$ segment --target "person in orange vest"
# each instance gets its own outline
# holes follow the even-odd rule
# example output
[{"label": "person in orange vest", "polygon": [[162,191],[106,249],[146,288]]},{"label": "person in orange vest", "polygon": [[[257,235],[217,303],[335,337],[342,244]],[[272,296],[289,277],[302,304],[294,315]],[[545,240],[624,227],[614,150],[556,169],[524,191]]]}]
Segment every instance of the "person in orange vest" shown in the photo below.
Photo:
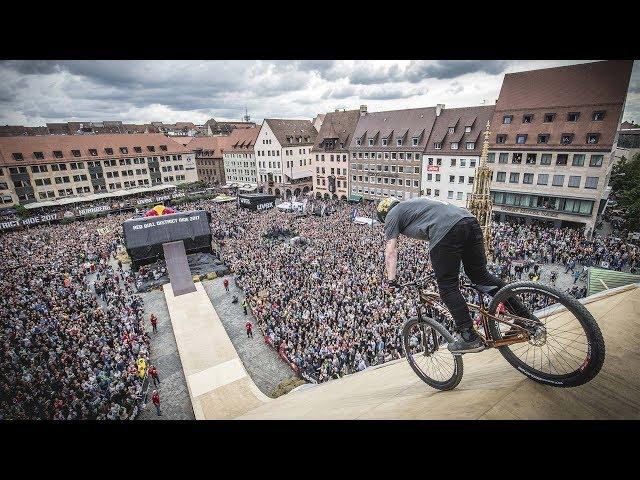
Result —
[{"label": "person in orange vest", "polygon": [[160,408],[160,399],[158,391],[154,389],[152,395],[152,401],[157,410],[157,414],[158,416],[162,416]]}]

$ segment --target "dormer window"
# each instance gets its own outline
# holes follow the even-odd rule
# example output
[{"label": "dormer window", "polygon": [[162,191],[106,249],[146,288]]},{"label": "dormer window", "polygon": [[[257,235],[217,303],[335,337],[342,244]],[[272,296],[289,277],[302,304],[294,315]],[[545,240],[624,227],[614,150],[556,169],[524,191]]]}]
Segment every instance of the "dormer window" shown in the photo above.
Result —
[{"label": "dormer window", "polygon": [[127,154],[128,152],[128,148],[126,147],[120,147],[119,149],[122,154]]},{"label": "dormer window", "polygon": [[54,157],[57,158],[63,158],[63,154],[62,151],[53,151]]},{"label": "dormer window", "polygon": [[587,134],[587,143],[589,144],[593,144],[598,143],[599,135],[598,133],[591,133]]},{"label": "dormer window", "polygon": [[153,152],[155,152],[155,146],[147,146],[148,151]]},{"label": "dormer window", "polygon": [[519,144],[526,144],[527,134],[520,134],[516,136],[516,143]]},{"label": "dormer window", "polygon": [[167,151],[167,146],[165,145],[160,145],[160,150],[163,151]]},{"label": "dormer window", "polygon": [[399,138],[397,140],[397,146],[402,146],[402,140],[403,139]]},{"label": "dormer window", "polygon": [[523,123],[532,123],[533,118],[533,114],[527,114],[523,115]]},{"label": "dormer window", "polygon": [[382,140],[382,146],[387,146],[388,144],[388,140],[389,139],[385,138],[383,139]]},{"label": "dormer window", "polygon": [[553,122],[555,117],[555,113],[548,113],[544,114],[543,122],[545,123],[549,123]]},{"label": "dormer window", "polygon": [[108,155],[113,155],[113,149],[111,148],[105,148],[105,153]]},{"label": "dormer window", "polygon": [[563,145],[566,145],[571,144],[573,138],[573,134],[571,133],[569,134],[562,134],[561,137],[561,142],[559,142]]},{"label": "dormer window", "polygon": [[595,121],[601,121],[603,120],[605,115],[605,111],[594,111],[593,113],[592,120]]},{"label": "dormer window", "polygon": [[441,142],[434,142],[434,149],[438,150],[442,149],[442,145]]},{"label": "dormer window", "polygon": [[451,142],[451,149],[453,150],[457,150],[458,148],[458,142]]},{"label": "dormer window", "polygon": [[17,161],[24,160],[22,153],[12,153],[12,155],[13,159]]},{"label": "dormer window", "polygon": [[448,134],[453,134],[455,130],[455,127],[449,127],[448,130]]},{"label": "dormer window", "polygon": [[143,152],[142,151],[142,148],[139,146],[134,146],[134,152],[139,153]]},{"label": "dormer window", "polygon": [[547,144],[549,140],[550,136],[549,134],[539,134],[538,137],[537,143],[542,144]]},{"label": "dormer window", "polygon": [[92,156],[96,156],[98,155],[97,150],[98,149],[89,149],[89,154]]},{"label": "dormer window", "polygon": [[503,116],[503,124],[511,124],[513,116],[511,115],[507,115]]},{"label": "dormer window", "polygon": [[361,139],[357,139],[356,142],[357,146],[361,146],[362,142],[362,140]]},{"label": "dormer window", "polygon": [[80,150],[72,150],[72,155],[75,157],[80,157],[81,155],[81,154]]},{"label": "dormer window", "polygon": [[472,128],[471,126],[466,126],[465,129],[465,133],[470,133]]},{"label": "dormer window", "polygon": [[507,135],[503,134],[500,134],[496,136],[496,143],[500,144],[504,144],[506,141]]},{"label": "dormer window", "polygon": [[374,139],[370,138],[368,141],[368,145],[371,146],[375,145],[374,144]]},{"label": "dormer window", "polygon": [[413,146],[417,146],[418,145],[418,141],[419,141],[418,137],[413,137],[412,142]]},{"label": "dormer window", "polygon": [[579,118],[580,114],[579,112],[569,112],[567,116],[567,121],[570,122],[577,122]]},{"label": "dormer window", "polygon": [[475,142],[466,142],[466,149],[469,150],[473,150],[475,147]]},{"label": "dormer window", "polygon": [[34,157],[37,159],[44,159],[44,153],[42,152],[34,152]]}]

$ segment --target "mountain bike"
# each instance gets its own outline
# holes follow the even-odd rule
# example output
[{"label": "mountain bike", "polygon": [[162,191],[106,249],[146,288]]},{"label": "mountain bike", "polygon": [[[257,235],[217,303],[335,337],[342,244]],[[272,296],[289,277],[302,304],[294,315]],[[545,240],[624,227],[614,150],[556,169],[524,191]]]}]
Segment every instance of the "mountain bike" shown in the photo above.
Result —
[{"label": "mountain bike", "polygon": [[[598,374],[605,360],[605,345],[601,331],[591,313],[574,298],[554,288],[538,283],[524,281],[507,284],[491,298],[487,293],[488,288],[461,281],[461,291],[476,300],[467,303],[477,331],[485,345],[485,349],[496,348],[513,367],[536,382],[557,387],[574,387],[587,383]],[[426,279],[402,284],[398,288],[416,287],[419,303],[416,316],[406,321],[401,332],[404,353],[412,369],[425,383],[438,390],[451,390],[459,384],[463,375],[462,355],[450,352],[446,346],[454,339],[455,323],[435,289],[431,276]],[[516,302],[521,302],[531,314],[528,319],[514,314]]]}]

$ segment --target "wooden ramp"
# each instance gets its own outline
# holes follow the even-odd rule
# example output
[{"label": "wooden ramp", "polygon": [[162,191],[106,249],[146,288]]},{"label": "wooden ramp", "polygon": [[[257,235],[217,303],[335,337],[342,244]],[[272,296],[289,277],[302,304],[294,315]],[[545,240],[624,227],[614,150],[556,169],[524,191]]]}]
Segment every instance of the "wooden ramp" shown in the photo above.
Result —
[{"label": "wooden ramp", "polygon": [[187,258],[184,243],[181,239],[180,241],[168,242],[162,245],[165,259],[168,271],[173,294],[177,296],[196,291]]},{"label": "wooden ramp", "polygon": [[603,332],[607,350],[605,363],[599,375],[589,383],[578,388],[560,389],[537,384],[516,371],[494,350],[464,356],[464,379],[454,391],[438,392],[419,380],[403,359],[316,386],[306,386],[277,399],[269,399],[258,390],[246,373],[202,286],[197,283],[197,292],[173,298],[167,284],[164,289],[197,419],[537,419],[640,419],[640,287],[634,285],[603,293],[587,301],[586,305],[597,320]]}]

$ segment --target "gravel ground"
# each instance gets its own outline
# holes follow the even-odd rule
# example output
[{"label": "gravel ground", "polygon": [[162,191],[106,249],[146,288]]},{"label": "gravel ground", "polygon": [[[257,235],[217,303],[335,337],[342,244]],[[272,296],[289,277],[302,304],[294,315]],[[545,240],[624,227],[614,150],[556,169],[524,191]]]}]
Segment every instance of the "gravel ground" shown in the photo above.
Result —
[{"label": "gravel ground", "polygon": [[[204,281],[203,285],[217,312],[240,358],[253,381],[264,394],[273,397],[273,391],[282,381],[296,376],[288,365],[282,361],[274,349],[265,344],[264,340],[258,328],[255,318],[249,313],[246,317],[241,306],[244,295],[241,290],[236,287],[232,277],[228,276],[209,281]],[[246,320],[250,319],[254,326],[252,339],[247,338],[245,326]],[[223,278],[228,278],[230,292],[226,293],[223,284]],[[239,300],[238,304],[232,304],[231,300],[234,293],[238,295]]]}]

